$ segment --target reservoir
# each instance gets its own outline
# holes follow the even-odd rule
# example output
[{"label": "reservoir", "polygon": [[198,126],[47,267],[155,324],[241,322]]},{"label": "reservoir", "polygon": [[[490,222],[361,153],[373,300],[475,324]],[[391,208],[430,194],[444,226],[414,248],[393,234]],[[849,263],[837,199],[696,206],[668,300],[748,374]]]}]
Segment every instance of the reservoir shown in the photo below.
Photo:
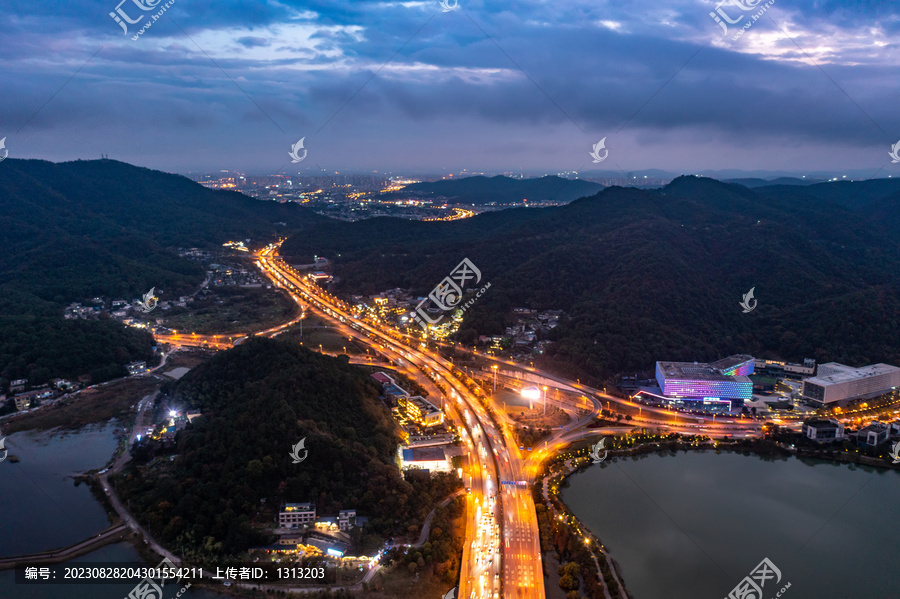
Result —
[{"label": "reservoir", "polygon": [[789,582],[791,587],[781,595],[782,599],[846,598],[855,596],[896,597],[900,578],[900,545],[897,526],[900,521],[900,472],[828,462],[707,451],[617,458],[570,477],[560,496],[575,516],[597,536],[618,564],[632,599],[723,599],[766,557],[781,571],[781,582],[768,581],[763,588],[763,599],[771,599]]},{"label": "reservoir", "polygon": [[[18,456],[21,462],[0,461],[0,556],[14,556],[68,546],[100,532],[109,526],[109,520],[86,484],[75,486],[72,476],[94,468],[103,468],[115,452],[117,441],[113,434],[116,424],[108,423],[86,427],[78,431],[22,432],[8,435],[5,444],[10,454]],[[124,599],[135,584],[86,584],[30,586],[16,583],[14,570],[0,570],[0,599]],[[142,562],[138,552],[128,543],[117,543],[71,560],[68,564],[91,562]],[[180,597],[184,599],[213,599],[222,595],[201,589],[189,589]],[[169,584],[164,587],[164,599],[172,599],[182,586]]]}]

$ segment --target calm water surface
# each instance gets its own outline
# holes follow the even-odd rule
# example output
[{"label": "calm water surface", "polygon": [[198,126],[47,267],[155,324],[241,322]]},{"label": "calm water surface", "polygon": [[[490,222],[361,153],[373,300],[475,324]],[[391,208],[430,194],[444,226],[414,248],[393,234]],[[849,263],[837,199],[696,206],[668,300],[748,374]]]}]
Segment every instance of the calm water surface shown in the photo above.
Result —
[{"label": "calm water surface", "polygon": [[[115,451],[117,443],[113,434],[116,424],[90,426],[75,432],[23,432],[7,436],[6,445],[10,453],[20,457],[20,463],[0,462],[0,557],[27,554],[70,545],[96,534],[109,526],[109,519],[86,485],[75,486],[71,476],[91,469],[104,467]],[[55,585],[34,586],[15,583],[14,570],[2,570],[0,574],[0,599],[124,599],[135,584]],[[142,562],[135,548],[125,542],[104,547],[66,563],[93,562]],[[189,589],[180,597],[191,599],[215,599],[222,595],[202,590]],[[182,586],[169,584],[164,587],[164,599],[172,599]]]},{"label": "calm water surface", "polygon": [[771,599],[788,582],[792,583],[781,599],[844,599],[852,597],[894,598],[900,595],[900,472],[794,459],[765,460],[759,457],[709,451],[622,458],[593,467],[570,478],[570,488],[564,489],[561,497],[579,519],[600,538],[620,566],[633,599],[723,599],[766,556],[782,571],[782,581],[776,586],[771,580],[764,588],[764,599]]},{"label": "calm water surface", "polygon": [[10,453],[19,457],[20,463],[13,463],[8,460],[0,462],[0,524],[3,532],[0,544],[0,557],[27,554],[70,545],[99,532],[109,525],[105,512],[84,483],[76,487],[71,476],[95,468],[103,468],[114,452],[118,443],[113,435],[114,424],[87,427],[77,432],[22,432],[6,436],[6,446]]}]

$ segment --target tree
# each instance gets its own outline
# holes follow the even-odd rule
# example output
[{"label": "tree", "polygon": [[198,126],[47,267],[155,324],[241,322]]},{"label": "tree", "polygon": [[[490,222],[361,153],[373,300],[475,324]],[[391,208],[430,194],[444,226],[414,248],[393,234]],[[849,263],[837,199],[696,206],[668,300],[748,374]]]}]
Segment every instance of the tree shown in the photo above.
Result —
[{"label": "tree", "polygon": [[579,581],[567,573],[560,578],[559,585],[560,588],[565,591],[574,591],[578,589],[579,585]]},{"label": "tree", "polygon": [[410,562],[408,565],[408,569],[410,573],[411,574],[415,574],[418,568],[418,564],[415,562]]}]

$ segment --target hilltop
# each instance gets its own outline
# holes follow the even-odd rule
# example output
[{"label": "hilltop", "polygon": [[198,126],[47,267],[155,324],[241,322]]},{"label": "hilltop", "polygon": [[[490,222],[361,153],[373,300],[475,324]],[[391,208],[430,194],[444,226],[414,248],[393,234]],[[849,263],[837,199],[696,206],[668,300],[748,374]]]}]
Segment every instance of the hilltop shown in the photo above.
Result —
[{"label": "hilltop", "polygon": [[126,329],[114,321],[63,321],[62,314],[65,304],[97,296],[136,298],[152,287],[164,289],[173,297],[195,290],[205,275],[200,265],[178,255],[178,247],[214,248],[231,239],[273,239],[278,221],[298,230],[325,218],[297,206],[257,201],[234,192],[209,190],[184,177],[146,169],[111,160],[79,161],[55,164],[47,161],[6,159],[0,166],[0,245],[5,249],[0,255],[0,378],[27,378],[32,385],[58,376],[71,377],[93,372],[95,381],[124,374],[122,364],[135,360],[153,360],[151,336],[147,333]]},{"label": "hilltop", "polygon": [[[286,254],[310,254],[322,246],[333,252],[339,293],[369,293],[394,287],[408,287],[424,295],[464,256],[473,261],[493,287],[469,311],[458,337],[470,343],[480,335],[499,335],[511,321],[512,308],[561,309],[568,315],[552,333],[548,354],[536,360],[564,372],[604,379],[619,373],[652,368],[655,360],[707,360],[738,352],[791,359],[810,357],[854,364],[881,361],[900,363],[896,340],[900,334],[900,190],[900,180],[750,188],[699,177],[680,177],[659,191],[613,187],[558,208],[513,209],[450,223],[335,223],[326,228],[291,237],[281,250]],[[760,303],[754,312],[745,315],[737,303],[752,286]]]},{"label": "hilltop", "polygon": [[[388,408],[378,400],[380,389],[361,367],[350,366],[346,357],[331,358],[308,350],[291,341],[254,338],[239,346],[217,354],[168,387],[165,405],[203,412],[201,417],[178,435],[176,449],[136,451],[137,464],[118,481],[118,489],[131,503],[133,512],[165,543],[183,542],[188,556],[208,558],[237,553],[268,541],[264,528],[271,528],[282,502],[314,502],[319,514],[336,514],[339,509],[354,508],[369,519],[367,533],[388,536],[405,533],[410,525],[419,524],[435,502],[459,485],[445,474],[411,482],[404,480],[395,462],[399,438]],[[293,463],[289,450],[302,438],[309,456],[299,464]],[[151,460],[153,452],[178,453],[174,460]]]}]

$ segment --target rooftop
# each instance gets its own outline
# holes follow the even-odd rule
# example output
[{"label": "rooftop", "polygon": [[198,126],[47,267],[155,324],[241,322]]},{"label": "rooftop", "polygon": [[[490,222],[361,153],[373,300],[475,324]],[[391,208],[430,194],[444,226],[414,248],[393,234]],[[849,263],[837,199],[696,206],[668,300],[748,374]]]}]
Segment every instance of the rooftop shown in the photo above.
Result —
[{"label": "rooftop", "polygon": [[407,462],[432,461],[446,460],[444,450],[440,447],[422,447],[420,448],[408,448],[402,450],[403,456],[403,460]]},{"label": "rooftop", "polygon": [[724,381],[751,382],[750,378],[746,376],[734,376],[724,375],[710,364],[693,362],[661,362],[658,363],[660,369],[667,379],[672,379],[676,380],[680,379],[710,381]]},{"label": "rooftop", "polygon": [[736,354],[738,355],[733,355],[708,364],[713,368],[722,371],[727,370],[754,359],[753,356],[745,354]]},{"label": "rooftop", "polygon": [[805,380],[811,383],[822,385],[831,385],[886,374],[898,372],[900,368],[882,363],[875,364],[856,368],[833,362],[819,365],[819,375]]},{"label": "rooftop", "polygon": [[816,418],[811,418],[803,422],[804,425],[820,428],[825,427],[837,427],[841,424],[835,420]]}]

